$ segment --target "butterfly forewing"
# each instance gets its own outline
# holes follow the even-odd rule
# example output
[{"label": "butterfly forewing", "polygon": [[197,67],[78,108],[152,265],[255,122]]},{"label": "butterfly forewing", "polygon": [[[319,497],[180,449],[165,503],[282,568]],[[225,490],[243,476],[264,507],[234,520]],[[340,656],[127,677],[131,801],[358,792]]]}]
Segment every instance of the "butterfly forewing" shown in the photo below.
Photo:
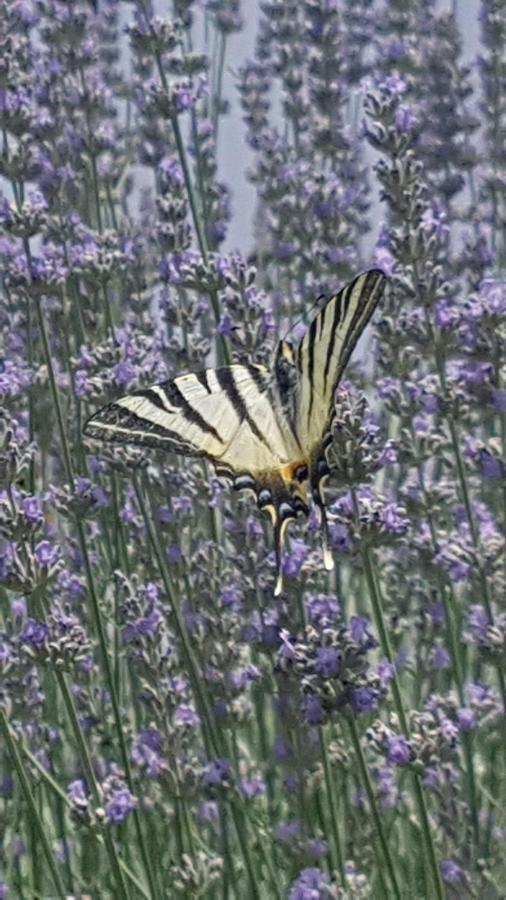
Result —
[{"label": "butterfly forewing", "polygon": [[84,430],[87,435],[108,441],[146,445],[190,456],[204,456],[232,474],[241,472],[254,474],[281,466],[287,462],[287,448],[269,396],[269,373],[264,367],[235,365],[182,376],[125,396],[103,408],[87,421]]},{"label": "butterfly forewing", "polygon": [[323,434],[329,425],[332,414],[335,390],[347,363],[360,337],[372,315],[382,295],[386,281],[384,274],[378,270],[372,270],[360,275],[329,300],[325,306],[311,322],[298,348],[296,362],[299,372],[299,382],[297,404],[297,430],[304,435],[310,450],[321,442]]}]

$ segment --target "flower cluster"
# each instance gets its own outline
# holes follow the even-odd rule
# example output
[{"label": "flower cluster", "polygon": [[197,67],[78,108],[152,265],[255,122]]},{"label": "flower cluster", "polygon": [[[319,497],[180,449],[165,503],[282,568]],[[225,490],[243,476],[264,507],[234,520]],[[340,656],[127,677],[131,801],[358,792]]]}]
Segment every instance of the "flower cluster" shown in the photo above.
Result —
[{"label": "flower cluster", "polygon": [[[0,0],[0,782],[2,821],[0,896],[288,897],[295,900],[397,896],[502,898],[506,625],[504,548],[506,360],[504,260],[504,0],[479,0],[466,11],[414,0],[261,0],[173,0],[169,10],[150,0]],[[296,346],[327,301],[360,271],[382,268],[389,282],[363,342],[342,347],[337,318],[332,331],[347,367],[326,410],[312,385],[323,433],[310,433],[298,414],[290,438],[321,472],[323,439],[329,476],[320,482],[328,515],[323,569],[319,509],[283,530],[283,594],[274,598],[271,523],[245,492],[231,492],[208,460],[95,441],[82,428],[97,408],[185,373],[230,365],[271,369],[279,339]],[[210,442],[238,416],[261,430],[255,391],[245,397],[223,373],[199,379],[205,404],[169,389],[188,424],[190,443],[205,431]],[[163,392],[147,392],[156,427],[167,419]],[[328,320],[314,344],[314,377],[328,333]],[[244,439],[240,467],[260,444]],[[249,191],[229,176],[244,164]],[[461,26],[477,13],[472,43]],[[248,60],[238,49],[254,26]],[[213,386],[222,380],[224,402],[218,411]],[[136,401],[130,411],[131,436],[138,436]],[[295,462],[279,453],[284,477]],[[359,334],[363,297],[352,315]],[[286,439],[268,428],[267,444]]]}]

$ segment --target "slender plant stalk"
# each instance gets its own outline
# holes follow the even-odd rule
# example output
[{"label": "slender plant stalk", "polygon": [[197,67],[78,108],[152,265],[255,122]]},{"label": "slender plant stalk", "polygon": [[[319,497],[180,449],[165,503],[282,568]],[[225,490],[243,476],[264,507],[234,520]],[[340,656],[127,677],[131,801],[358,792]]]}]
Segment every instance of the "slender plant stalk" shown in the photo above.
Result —
[{"label": "slender plant stalk", "polygon": [[[153,547],[162,580],[170,607],[176,632],[181,644],[187,667],[190,680],[201,716],[206,726],[203,732],[204,740],[207,733],[208,753],[211,748],[215,755],[221,755],[222,747],[220,737],[215,725],[207,696],[203,687],[198,665],[193,652],[184,624],[170,576],[159,541],[157,533],[153,526],[136,473],[134,475],[134,487],[137,499],[150,541]],[[259,897],[255,873],[255,868],[252,861],[243,825],[243,819],[235,804],[232,800],[230,804],[234,815],[236,831],[244,860],[251,891],[253,896]]]},{"label": "slender plant stalk", "polygon": [[[94,771],[90,753],[82,732],[72,696],[63,672],[57,671],[56,676],[71,725],[74,736],[77,743],[87,782],[96,806],[101,805],[102,799]],[[118,897],[128,899],[128,894],[114,843],[107,825],[103,831],[104,840],[114,875]]]},{"label": "slender plant stalk", "polygon": [[326,792],[326,800],[330,815],[335,854],[335,859],[333,855],[333,864],[339,871],[343,887],[345,888],[347,883],[341,839],[339,831],[339,826],[331,771],[327,746],[325,740],[324,728],[319,728],[319,734],[320,750],[323,764]]},{"label": "slender plant stalk", "polygon": [[[382,852],[389,876],[394,897],[398,900],[402,900],[402,896],[398,885],[396,871],[385,835],[381,818],[379,813],[373,788],[366,762],[364,757],[356,724],[355,718],[352,714],[348,721],[350,734],[359,766],[362,781],[366,791],[370,807],[381,846]],[[381,861],[379,861],[379,866],[381,869]]]},{"label": "slender plant stalk", "polygon": [[[42,779],[54,794],[58,800],[70,810],[72,806],[71,800],[58,784],[52,776],[24,744],[20,746],[21,752],[33,767],[37,769]],[[140,881],[136,877],[123,860],[119,859],[119,863],[120,867],[134,887],[139,891],[146,900],[150,900],[150,896]],[[102,843],[102,836],[98,837]]]},{"label": "slender plant stalk", "polygon": [[[118,735],[122,760],[128,786],[132,793],[135,793],[125,738],[122,725],[122,718],[117,696],[113,670],[107,644],[106,633],[94,580],[93,572],[89,556],[83,522],[77,518],[76,525],[80,550],[82,556],[87,584],[107,682],[110,693],[116,730]],[[72,490],[74,482],[74,474],[52,362],[48,338],[41,306],[41,302],[39,298],[35,302],[40,333],[42,338],[45,360],[47,366],[52,397],[57,419],[59,434],[67,480]],[[146,876],[152,895],[156,897],[156,886],[138,812],[135,808],[132,813]]]},{"label": "slender plant stalk", "polygon": [[[381,594],[375,578],[374,571],[367,546],[361,543],[361,554],[376,625],[379,635],[383,654],[393,666],[392,693],[401,728],[404,734],[409,738],[409,727],[403,704],[402,696],[395,667],[394,656],[384,618]],[[413,785],[418,812],[426,846],[428,859],[432,874],[433,884],[436,900],[443,900],[445,895],[437,860],[436,853],[431,831],[425,798],[419,776],[413,772]],[[356,490],[352,486],[351,491],[353,505],[357,526],[359,521],[359,510]]]},{"label": "slender plant stalk", "polygon": [[[199,213],[196,197],[177,114],[173,114],[170,118],[173,134],[186,188],[199,249],[205,264],[208,264],[208,252],[205,231]],[[168,93],[169,88],[160,53],[156,52],[154,56],[157,69],[163,89]],[[231,360],[229,348],[224,338],[220,335],[219,348],[223,363],[230,366]],[[210,296],[215,322],[218,323],[220,319],[219,303],[216,291],[210,290]],[[139,0],[139,5],[148,23],[149,19],[145,4]]]},{"label": "slender plant stalk", "polygon": [[219,48],[218,65],[216,81],[216,89],[213,98],[213,131],[216,145],[218,141],[218,135],[220,116],[220,112],[222,88],[226,50],[226,44],[227,42],[226,33],[220,30],[219,43]]},{"label": "slender plant stalk", "polygon": [[[441,577],[439,577],[439,590],[444,609],[447,635],[449,644],[455,682],[460,704],[464,705],[465,701],[460,647],[455,629],[453,611],[446,587]],[[475,847],[479,846],[479,824],[475,774],[472,747],[472,735],[465,731],[462,736],[466,765],[469,806]],[[428,499],[421,460],[417,460],[418,480],[426,508],[428,510]],[[435,555],[439,551],[435,526],[431,515],[427,511],[427,520],[431,536],[432,548]],[[411,426],[411,437],[414,444],[415,438],[413,428]]]},{"label": "slender plant stalk", "polygon": [[25,800],[29,809],[32,823],[37,832],[42,848],[54,885],[57,895],[61,900],[65,900],[67,895],[51,850],[46,828],[40,817],[31,788],[30,782],[24,768],[17,741],[13,737],[4,711],[0,708],[0,727],[8,750],[17,773]]}]

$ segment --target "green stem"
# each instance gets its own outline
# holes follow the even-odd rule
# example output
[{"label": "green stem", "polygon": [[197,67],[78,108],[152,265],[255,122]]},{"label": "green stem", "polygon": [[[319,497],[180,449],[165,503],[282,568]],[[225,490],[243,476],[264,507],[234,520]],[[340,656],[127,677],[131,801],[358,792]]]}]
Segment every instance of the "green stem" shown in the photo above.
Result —
[{"label": "green stem", "polygon": [[[72,807],[72,803],[70,799],[50,774],[41,764],[28,748],[23,743],[21,750],[23,754],[34,768],[36,768],[42,779],[55,795],[58,800],[70,810]],[[119,865],[131,883],[142,895],[147,900],[151,900],[151,896],[146,891],[144,887],[124,862],[123,860],[119,860]],[[102,843],[102,836],[98,838]]]},{"label": "green stem", "polygon": [[341,841],[334,793],[329,758],[323,728],[319,728],[319,732],[320,750],[323,763],[326,791],[326,801],[330,814],[335,851],[335,858],[332,856],[332,863],[334,869],[337,863],[343,887],[345,890],[347,882]]},{"label": "green stem", "polygon": [[[134,473],[133,482],[137,500],[156,559],[172,615],[176,633],[181,645],[194,695],[204,724],[203,735],[209,757],[213,753],[217,756],[222,755],[222,743],[214,722],[211,709],[203,685],[198,665],[189,640],[171,579],[157,533],[154,527],[139,484],[137,473]],[[253,897],[259,897],[255,875],[255,870],[251,857],[243,825],[243,818],[235,803],[232,799],[230,803],[234,818],[237,835],[243,856]],[[149,485],[147,485],[147,492],[149,497]]]},{"label": "green stem", "polygon": [[[96,806],[102,806],[102,799],[94,771],[90,753],[82,732],[72,696],[64,673],[57,670],[56,676],[79,751],[87,782]],[[119,897],[127,899],[128,895],[115,846],[107,826],[103,830],[104,840],[113,871]]]},{"label": "green stem", "polygon": [[[444,609],[447,635],[452,661],[452,669],[456,684],[460,704],[464,705],[465,701],[460,649],[455,629],[452,606],[444,582],[438,572],[439,590]],[[475,847],[479,846],[479,828],[478,807],[476,793],[476,785],[472,747],[472,736],[468,731],[462,734],[466,764],[468,788],[468,798]],[[426,510],[426,516],[431,536],[433,553],[437,554],[439,550],[435,526],[429,510],[429,502],[425,484],[425,480],[421,461],[417,459],[417,469],[419,483]],[[410,426],[412,440],[415,445],[415,435],[412,426]],[[451,584],[449,590],[452,594]]]},{"label": "green stem", "polygon": [[[459,444],[455,420],[452,413],[448,412],[447,419],[460,489],[472,542],[476,557],[476,567],[487,616],[490,625],[494,625],[494,618],[488,583],[480,555],[479,540],[471,504],[463,460]],[[444,396],[447,392],[445,367],[444,362],[438,349],[438,343],[427,314],[427,321],[435,347],[435,356],[440,385]],[[498,663],[495,667],[504,712],[506,713],[506,686],[501,668]]]},{"label": "green stem", "polygon": [[65,900],[66,892],[53,856],[49,842],[46,828],[41,819],[34,799],[29,780],[25,771],[18,747],[18,742],[13,737],[4,711],[0,708],[0,728],[18,776],[26,803],[29,808],[32,823],[37,832],[51,875],[57,895],[61,900]]},{"label": "green stem", "polygon": [[[76,519],[76,525],[80,550],[84,566],[88,591],[90,599],[107,682],[110,693],[116,730],[119,738],[122,761],[128,786],[132,793],[135,793],[125,738],[122,725],[122,718],[116,691],[112,666],[107,645],[106,633],[94,580],[92,568],[88,552],[84,526],[81,519]],[[74,482],[73,469],[54,372],[46,329],[40,299],[36,304],[39,327],[42,339],[54,407],[56,412],[59,434],[67,480],[72,490]],[[156,897],[156,887],[137,809],[134,809],[132,815],[146,875],[152,895]]]},{"label": "green stem", "polygon": [[[179,159],[181,165],[199,248],[204,263],[208,265],[208,252],[206,239],[198,209],[196,198],[177,115],[173,114],[170,119]],[[155,52],[154,57],[163,90],[168,94],[169,88],[160,53]],[[228,345],[221,335],[219,346],[223,361],[226,365],[230,365],[231,359]],[[216,323],[220,320],[220,314],[218,296],[214,289],[209,292]],[[142,0],[138,0],[139,6],[149,24],[149,16]]]},{"label": "green stem", "polygon": [[[395,869],[383,828],[381,817],[379,813],[371,780],[362,749],[356,725],[355,717],[352,715],[348,721],[350,733],[358,763],[362,781],[364,785],[378,836],[391,883],[393,894],[397,900],[401,900],[402,896],[397,882],[397,878]],[[378,860],[379,867],[381,868],[381,860]]]},{"label": "green stem", "polygon": [[[392,666],[393,676],[391,681],[393,698],[402,732],[409,738],[409,727],[403,704],[402,697],[397,675],[394,656],[384,618],[382,598],[379,587],[376,581],[367,545],[361,542],[361,554],[376,626],[379,634],[382,651]],[[432,837],[425,798],[419,776],[413,772],[413,785],[414,791],[434,884],[435,896],[440,900],[445,896],[438,865],[434,843]],[[359,510],[356,490],[352,486],[351,493],[357,528],[359,524]]]},{"label": "green stem", "polygon": [[222,87],[224,67],[226,48],[226,34],[221,30],[220,35],[218,65],[216,85],[216,90],[213,99],[213,130],[215,143],[218,144],[218,135],[220,115],[220,111]]}]

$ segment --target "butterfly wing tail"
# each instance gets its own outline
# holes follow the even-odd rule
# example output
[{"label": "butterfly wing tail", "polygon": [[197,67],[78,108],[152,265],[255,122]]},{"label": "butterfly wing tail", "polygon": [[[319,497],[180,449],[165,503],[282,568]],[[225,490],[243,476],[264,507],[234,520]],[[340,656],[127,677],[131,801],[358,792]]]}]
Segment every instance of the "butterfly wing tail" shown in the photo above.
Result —
[{"label": "butterfly wing tail", "polygon": [[294,493],[281,478],[273,473],[269,478],[265,478],[258,487],[257,496],[258,508],[269,513],[272,521],[275,552],[275,578],[274,597],[280,596],[283,589],[283,575],[282,571],[283,559],[283,550],[288,524],[301,513],[307,516],[309,511],[306,503],[299,492]]}]

